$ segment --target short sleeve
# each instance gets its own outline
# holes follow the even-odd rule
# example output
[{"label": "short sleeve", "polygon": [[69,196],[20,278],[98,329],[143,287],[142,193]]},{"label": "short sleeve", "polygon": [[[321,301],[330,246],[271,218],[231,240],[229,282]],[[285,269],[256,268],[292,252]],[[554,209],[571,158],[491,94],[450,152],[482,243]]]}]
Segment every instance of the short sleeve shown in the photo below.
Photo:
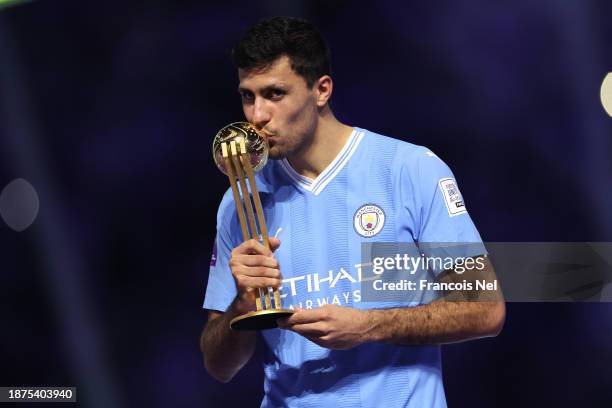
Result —
[{"label": "short sleeve", "polygon": [[208,283],[204,301],[203,308],[225,312],[234,299],[237,293],[234,280],[229,267],[229,261],[232,250],[237,244],[231,231],[235,231],[234,225],[236,222],[236,213],[233,201],[229,189],[224,196],[219,206],[217,216],[216,237],[210,264]]},{"label": "short sleeve", "polygon": [[[403,172],[404,176],[411,178],[407,182],[413,187],[409,190],[413,197],[406,197],[416,208],[410,213],[415,220],[415,229],[414,234],[421,252],[427,257],[468,257],[487,254],[486,250],[479,234],[467,210],[466,205],[458,184],[451,170],[436,154],[425,148],[419,146],[406,164]],[[437,274],[442,271],[433,271]]]}]

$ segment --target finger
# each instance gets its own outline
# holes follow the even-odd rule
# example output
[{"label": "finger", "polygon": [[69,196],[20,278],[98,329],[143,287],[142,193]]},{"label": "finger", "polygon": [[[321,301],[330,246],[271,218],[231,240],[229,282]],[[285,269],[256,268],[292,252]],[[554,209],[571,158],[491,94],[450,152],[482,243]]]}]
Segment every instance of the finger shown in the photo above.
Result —
[{"label": "finger", "polygon": [[318,321],[320,322],[309,323],[305,324],[301,324],[289,325],[287,329],[297,333],[306,337],[311,336],[323,336],[328,335],[329,329],[326,323]]},{"label": "finger", "polygon": [[279,264],[277,260],[271,257],[262,255],[236,255],[235,260],[240,264],[248,266],[255,267],[259,266],[279,269]]},{"label": "finger", "polygon": [[270,278],[281,279],[281,275],[279,270],[275,268],[257,267],[242,267],[237,270],[237,275],[240,275],[257,278],[258,277],[265,277]]},{"label": "finger", "polygon": [[270,247],[271,251],[275,251],[280,247],[281,243],[281,242],[278,238],[274,237],[269,237],[269,239]]},{"label": "finger", "polygon": [[255,239],[251,239],[244,242],[237,247],[232,251],[232,256],[238,255],[255,254],[263,255],[272,257],[272,251],[267,248]]},{"label": "finger", "polygon": [[277,318],[277,326],[280,328],[286,329],[290,327],[289,323],[287,322],[288,318],[288,317]]},{"label": "finger", "polygon": [[[283,328],[287,328],[290,326],[290,322],[289,324],[288,320],[290,316],[285,316],[287,317],[284,317],[277,319],[277,323],[279,327]],[[300,308],[295,308],[294,313],[296,313],[304,309]]]},{"label": "finger", "polygon": [[318,308],[314,309],[302,310],[297,311],[287,318],[287,324],[291,325],[312,323],[317,322],[323,319],[325,315],[324,311],[323,311]]},{"label": "finger", "polygon": [[242,275],[237,278],[237,282],[238,286],[242,291],[246,291],[250,288],[261,288],[270,287],[277,288],[281,286],[281,280],[279,279],[263,277],[253,277]]}]

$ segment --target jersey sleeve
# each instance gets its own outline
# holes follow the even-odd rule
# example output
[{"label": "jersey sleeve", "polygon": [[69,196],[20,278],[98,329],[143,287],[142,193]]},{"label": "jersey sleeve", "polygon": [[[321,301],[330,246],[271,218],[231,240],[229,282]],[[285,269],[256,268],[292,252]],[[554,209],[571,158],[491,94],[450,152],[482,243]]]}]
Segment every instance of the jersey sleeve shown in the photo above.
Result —
[{"label": "jersey sleeve", "polygon": [[[458,258],[486,255],[486,250],[479,234],[467,211],[464,199],[459,189],[458,183],[449,167],[436,155],[426,148],[419,147],[410,157],[403,170],[403,177],[408,177],[410,188],[403,190],[408,196],[401,198],[411,204],[410,216],[414,219],[414,227],[413,235],[423,255],[427,257]],[[435,275],[439,274],[443,270],[434,270]]]},{"label": "jersey sleeve", "polygon": [[216,237],[210,264],[208,283],[204,300],[203,308],[213,310],[225,312],[237,294],[235,283],[229,267],[229,261],[232,249],[237,245],[236,238],[232,235],[233,225],[236,221],[236,211],[229,189],[224,196],[220,204],[217,215]]}]

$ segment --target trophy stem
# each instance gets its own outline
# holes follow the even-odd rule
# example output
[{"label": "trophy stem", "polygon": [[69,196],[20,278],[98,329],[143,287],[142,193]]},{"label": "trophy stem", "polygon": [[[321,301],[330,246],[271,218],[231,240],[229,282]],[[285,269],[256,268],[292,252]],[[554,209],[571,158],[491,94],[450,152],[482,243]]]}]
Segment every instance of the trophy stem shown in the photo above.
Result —
[{"label": "trophy stem", "polygon": [[231,141],[231,148],[232,154],[231,158],[236,170],[236,174],[237,174],[244,204],[246,208],[247,216],[249,222],[250,232],[249,238],[257,239],[257,228],[255,223],[255,219],[253,207],[250,199],[242,167],[240,166],[239,159],[235,154],[235,142]]},{"label": "trophy stem", "polygon": [[[251,189],[251,193],[255,207],[256,212],[261,233],[265,246],[270,249],[269,237],[262,206],[254,175],[254,172],[249,159],[245,151],[241,151],[241,158],[242,164],[247,174]],[[273,292],[275,308],[281,308],[280,292],[274,287]]]},{"label": "trophy stem", "polygon": [[[229,147],[227,142],[221,143],[222,156],[229,179],[244,240],[253,239],[261,239],[266,247],[270,249],[269,237],[262,206],[254,175],[254,171],[248,156],[244,139],[229,141]],[[273,306],[269,288],[258,288],[258,295],[256,299],[256,310],[237,317],[231,321],[230,326],[236,330],[258,330],[276,327],[276,319],[291,315],[294,311],[282,309],[280,294],[277,288],[273,288]],[[251,194],[249,194],[245,178],[249,180]],[[238,184],[243,195],[241,200]],[[246,218],[244,214],[246,209]]]},{"label": "trophy stem", "polygon": [[[242,200],[240,204],[242,208],[242,201],[246,209],[250,230],[250,235],[244,236],[242,237],[246,240],[250,238],[258,240],[257,228],[255,218],[253,207],[245,180],[244,170],[239,159],[236,142],[231,140],[230,145],[231,159],[235,168],[236,173],[238,177],[240,188],[242,192]],[[271,302],[270,295],[268,290],[263,290],[260,287],[259,292],[260,298],[263,292],[263,296],[266,310],[271,308]],[[240,147],[241,153],[246,154],[246,149],[243,141]],[[252,194],[256,194],[253,191]],[[238,203],[236,203],[236,204],[238,208]]]},{"label": "trophy stem", "polygon": [[[231,188],[237,211],[243,237],[245,241],[249,239],[250,235],[247,228],[242,201],[240,198],[240,194],[237,185],[233,167],[229,158],[227,146],[224,142],[222,145],[222,151],[223,159],[225,163],[225,167],[227,170]],[[263,292],[260,287],[258,290],[258,295],[256,298],[256,310],[262,310],[261,298],[263,297]]]},{"label": "trophy stem", "polygon": [[253,170],[250,162],[248,157],[247,157],[246,153],[241,153],[241,161],[243,166],[246,171],[249,182],[251,188],[251,192],[255,206],[256,213],[264,244],[266,248],[270,249],[270,245],[269,240],[267,226],[264,218],[262,205],[258,190],[256,184]]}]

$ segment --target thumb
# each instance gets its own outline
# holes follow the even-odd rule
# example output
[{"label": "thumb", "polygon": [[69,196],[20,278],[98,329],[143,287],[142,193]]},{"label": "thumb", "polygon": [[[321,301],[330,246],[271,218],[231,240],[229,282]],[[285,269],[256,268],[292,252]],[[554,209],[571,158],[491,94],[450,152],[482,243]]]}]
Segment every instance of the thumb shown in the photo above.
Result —
[{"label": "thumb", "polygon": [[269,237],[270,248],[273,252],[280,247],[281,243],[281,242],[278,238],[274,237]]}]

